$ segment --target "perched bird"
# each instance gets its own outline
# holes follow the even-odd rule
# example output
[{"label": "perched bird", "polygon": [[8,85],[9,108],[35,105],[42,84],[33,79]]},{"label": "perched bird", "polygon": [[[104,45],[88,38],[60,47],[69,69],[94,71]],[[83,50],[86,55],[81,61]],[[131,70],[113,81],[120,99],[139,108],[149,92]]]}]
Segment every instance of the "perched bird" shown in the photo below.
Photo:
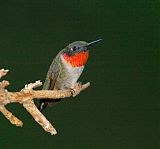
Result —
[{"label": "perched bird", "polygon": [[[103,39],[99,39],[94,41],[87,43],[89,42],[81,41],[76,41],[70,44],[60,51],[56,57],[53,60],[49,68],[46,78],[43,88],[43,90],[58,90],[69,89],[73,88],[75,84],[79,78],[81,74],[88,59],[89,53],[89,47],[94,44],[101,41]],[[54,100],[41,99],[39,105],[39,110],[41,111],[49,104],[55,104],[55,102],[62,100],[60,99],[52,99]]]}]

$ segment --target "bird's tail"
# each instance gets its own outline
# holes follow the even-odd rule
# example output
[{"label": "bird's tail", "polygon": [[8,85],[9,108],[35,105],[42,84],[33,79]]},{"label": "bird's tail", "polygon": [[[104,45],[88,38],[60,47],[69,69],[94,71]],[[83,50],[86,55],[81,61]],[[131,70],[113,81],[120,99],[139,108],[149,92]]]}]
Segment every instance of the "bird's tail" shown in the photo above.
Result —
[{"label": "bird's tail", "polygon": [[41,99],[39,102],[38,110],[39,109],[41,111],[42,111],[47,107],[48,103],[46,99]]},{"label": "bird's tail", "polygon": [[38,108],[41,112],[49,105],[53,106],[57,104],[62,98],[58,99],[52,99],[54,100],[48,99],[42,99],[40,100]]}]

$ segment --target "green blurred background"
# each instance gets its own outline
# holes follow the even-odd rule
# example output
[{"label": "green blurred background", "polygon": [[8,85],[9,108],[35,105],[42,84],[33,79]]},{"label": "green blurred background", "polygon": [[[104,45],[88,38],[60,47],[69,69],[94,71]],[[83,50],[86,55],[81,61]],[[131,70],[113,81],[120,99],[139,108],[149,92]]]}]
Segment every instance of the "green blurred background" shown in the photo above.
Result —
[{"label": "green blurred background", "polygon": [[49,120],[55,125],[58,131],[57,135],[53,136],[43,131],[41,127],[33,121],[31,117],[20,104],[7,105],[9,109],[25,123],[23,128],[16,127],[10,124],[1,113],[0,118],[0,149],[20,149],[24,148],[37,149],[103,149],[157,149],[159,140],[158,123],[158,110],[157,93],[158,87],[156,82],[158,81],[158,51],[159,47],[158,38],[158,1],[140,0],[131,1],[127,0],[87,0],[79,0],[57,1],[41,0],[37,1],[29,0],[19,0],[11,1],[7,0],[0,3],[0,66],[10,70],[10,73],[4,78],[12,84],[7,88],[12,91],[19,91],[27,82],[32,82],[39,79],[44,81],[47,70],[53,58],[64,46],[73,41],[80,40],[91,41],[99,38],[103,38],[103,42],[95,45],[90,51],[90,57],[84,72],[79,81],[85,82],[90,81],[91,85],[88,89],[76,97],[65,100],[56,106],[45,110],[44,113]]}]

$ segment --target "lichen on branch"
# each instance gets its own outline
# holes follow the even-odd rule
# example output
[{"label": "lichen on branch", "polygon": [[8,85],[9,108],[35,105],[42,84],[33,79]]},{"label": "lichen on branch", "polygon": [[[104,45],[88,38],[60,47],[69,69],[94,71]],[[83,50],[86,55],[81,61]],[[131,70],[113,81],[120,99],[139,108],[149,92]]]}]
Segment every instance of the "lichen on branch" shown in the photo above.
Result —
[{"label": "lichen on branch", "polygon": [[[57,133],[56,129],[53,126],[46,118],[38,109],[34,103],[34,99],[53,99],[64,98],[78,95],[82,90],[84,90],[90,86],[90,83],[83,84],[83,85],[79,83],[75,84],[74,88],[73,89],[63,90],[35,90],[33,89],[42,85],[42,83],[41,81],[37,81],[34,83],[30,83],[26,85],[25,86],[21,91],[17,92],[9,92],[6,88],[9,84],[9,82],[4,80],[5,81],[0,82],[0,112],[13,124],[17,126],[23,126],[23,122],[20,120],[15,116],[5,107],[7,104],[16,102],[22,104],[25,109],[29,112],[34,119],[45,131],[50,133],[52,135],[58,134]],[[0,78],[4,76],[8,73],[8,70],[2,69],[0,69]]]}]

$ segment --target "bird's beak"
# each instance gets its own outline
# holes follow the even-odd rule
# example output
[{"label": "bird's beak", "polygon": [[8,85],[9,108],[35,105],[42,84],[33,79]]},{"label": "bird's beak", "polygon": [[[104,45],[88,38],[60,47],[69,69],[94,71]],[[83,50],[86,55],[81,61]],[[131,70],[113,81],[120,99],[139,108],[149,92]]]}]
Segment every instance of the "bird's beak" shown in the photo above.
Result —
[{"label": "bird's beak", "polygon": [[101,39],[99,39],[88,43],[86,46],[87,48],[94,44],[99,42],[103,40]]}]

